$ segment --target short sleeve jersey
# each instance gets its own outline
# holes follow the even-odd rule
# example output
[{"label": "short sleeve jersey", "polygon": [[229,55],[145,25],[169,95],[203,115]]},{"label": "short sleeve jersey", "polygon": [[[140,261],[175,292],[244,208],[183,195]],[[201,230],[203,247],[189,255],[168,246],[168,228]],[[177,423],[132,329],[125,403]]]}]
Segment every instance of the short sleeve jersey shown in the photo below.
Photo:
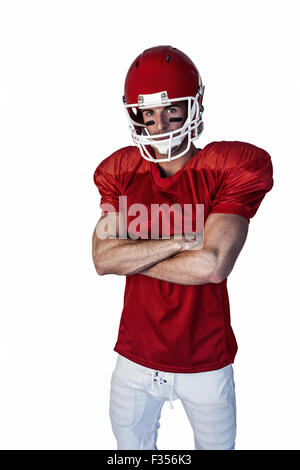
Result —
[{"label": "short sleeve jersey", "polygon": [[[124,302],[117,340],[114,350],[129,359],[146,367],[167,372],[188,373],[207,371],[221,368],[233,362],[237,351],[237,343],[230,323],[230,309],[227,288],[227,278],[219,283],[210,283],[199,285],[183,285],[155,279],[143,274],[126,275]],[[202,204],[204,209],[204,224],[209,214],[216,213],[236,214],[250,220],[256,213],[265,195],[273,187],[273,173],[270,155],[266,151],[251,144],[237,141],[213,142],[198,150],[185,166],[171,176],[163,178],[157,165],[142,158],[137,147],[131,146],[118,150],[101,162],[94,173],[94,181],[101,195],[100,207],[105,211],[110,210],[120,212],[119,200],[126,196],[126,211],[135,204],[142,204],[151,211],[151,204]],[[132,219],[132,213],[128,216],[127,225]]]}]

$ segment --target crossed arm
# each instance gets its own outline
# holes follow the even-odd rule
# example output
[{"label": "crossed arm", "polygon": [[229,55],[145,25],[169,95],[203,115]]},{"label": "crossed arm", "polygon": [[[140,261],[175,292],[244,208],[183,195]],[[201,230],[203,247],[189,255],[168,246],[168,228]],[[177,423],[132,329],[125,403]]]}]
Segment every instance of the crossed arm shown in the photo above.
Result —
[{"label": "crossed arm", "polygon": [[[97,224],[93,234],[92,252],[95,269],[99,275],[111,274],[124,275],[130,275],[138,273],[169,282],[188,285],[196,285],[222,282],[229,275],[246,240],[248,229],[248,220],[242,216],[231,214],[215,213],[208,216],[204,229],[204,243],[199,245],[197,241],[189,241],[184,238],[180,239],[175,238],[155,240],[138,240],[113,238],[100,239],[98,235],[104,232],[104,226],[109,227],[109,223],[113,217],[117,233],[119,233],[118,220],[118,214],[113,213],[103,215]],[[110,236],[108,228],[107,235]]]}]

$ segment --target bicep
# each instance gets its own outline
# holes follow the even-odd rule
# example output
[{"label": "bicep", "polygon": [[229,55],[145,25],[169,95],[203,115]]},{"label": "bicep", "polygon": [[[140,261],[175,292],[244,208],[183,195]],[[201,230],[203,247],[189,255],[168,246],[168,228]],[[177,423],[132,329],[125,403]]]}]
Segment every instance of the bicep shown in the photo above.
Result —
[{"label": "bicep", "polygon": [[206,221],[204,229],[204,244],[203,248],[213,252],[216,258],[216,277],[220,282],[229,275],[246,240],[248,232],[249,222],[245,217],[236,214],[214,213],[209,215]]}]

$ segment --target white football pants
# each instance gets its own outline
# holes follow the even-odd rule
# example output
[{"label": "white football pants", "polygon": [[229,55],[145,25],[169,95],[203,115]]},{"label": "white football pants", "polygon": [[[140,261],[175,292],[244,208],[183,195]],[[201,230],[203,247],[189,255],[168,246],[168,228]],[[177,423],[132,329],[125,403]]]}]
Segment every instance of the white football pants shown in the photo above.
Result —
[{"label": "white football pants", "polygon": [[218,370],[196,373],[173,373],[150,369],[134,362],[118,354],[116,365],[111,378],[110,403],[109,411],[113,432],[117,441],[117,450],[157,450],[156,443],[162,407],[165,401],[169,400],[173,409],[173,400],[180,399],[193,430],[195,450],[234,450],[236,431],[236,407],[233,368],[231,364]]}]

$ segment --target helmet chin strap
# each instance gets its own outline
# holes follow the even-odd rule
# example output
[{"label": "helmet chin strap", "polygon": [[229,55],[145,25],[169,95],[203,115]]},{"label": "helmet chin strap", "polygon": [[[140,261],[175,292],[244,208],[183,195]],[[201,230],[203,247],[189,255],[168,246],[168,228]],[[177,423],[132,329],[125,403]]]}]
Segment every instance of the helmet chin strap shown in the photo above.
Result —
[{"label": "helmet chin strap", "polygon": [[[157,141],[156,143],[152,142],[150,145],[158,151],[161,155],[165,155],[168,154],[169,148],[169,142],[167,142],[161,143]],[[178,141],[173,143],[176,145],[172,145],[171,149],[171,153],[173,153],[179,148],[182,143],[184,139],[184,137],[180,139],[179,136],[176,140]]]},{"label": "helmet chin strap", "polygon": [[[167,155],[168,153],[169,147],[169,143],[165,143],[159,144],[159,142],[151,144],[151,147],[155,148],[161,155]],[[176,152],[180,147],[185,138],[185,136],[182,138],[178,137],[177,140],[180,139],[179,143],[174,143],[176,144],[171,147],[171,154]]]}]

